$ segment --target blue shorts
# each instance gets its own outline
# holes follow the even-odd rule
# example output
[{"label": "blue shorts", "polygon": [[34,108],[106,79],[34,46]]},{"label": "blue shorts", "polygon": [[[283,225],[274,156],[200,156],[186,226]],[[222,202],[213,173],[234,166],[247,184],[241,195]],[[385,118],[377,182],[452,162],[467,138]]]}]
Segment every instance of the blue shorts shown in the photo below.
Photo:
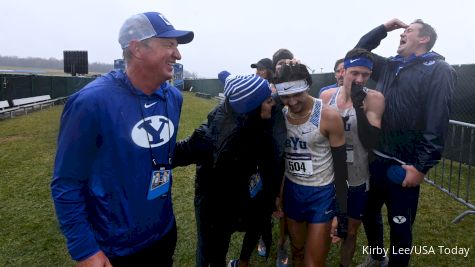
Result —
[{"label": "blue shorts", "polygon": [[284,186],[283,206],[286,216],[298,222],[319,223],[324,223],[330,221],[334,217],[336,212],[335,197],[335,188],[333,183],[323,186],[309,186],[299,185],[286,178]]},{"label": "blue shorts", "polygon": [[347,209],[347,213],[349,217],[357,220],[362,220],[364,211],[365,209],[368,198],[368,193],[366,190],[366,183],[358,186],[349,186],[348,191]]}]

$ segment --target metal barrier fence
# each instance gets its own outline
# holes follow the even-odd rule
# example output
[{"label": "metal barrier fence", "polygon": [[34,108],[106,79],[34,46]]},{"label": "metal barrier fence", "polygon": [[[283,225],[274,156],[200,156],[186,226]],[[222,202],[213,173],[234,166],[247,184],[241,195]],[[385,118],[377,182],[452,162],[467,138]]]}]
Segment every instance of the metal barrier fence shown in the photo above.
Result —
[{"label": "metal barrier fence", "polygon": [[445,149],[441,160],[439,164],[432,168],[426,176],[425,181],[451,196],[454,199],[470,208],[456,217],[452,222],[457,223],[466,216],[470,214],[475,214],[475,197],[471,191],[475,186],[475,179],[473,179],[473,173],[475,146],[475,124],[471,124],[458,121],[450,120],[448,134],[445,145]]}]

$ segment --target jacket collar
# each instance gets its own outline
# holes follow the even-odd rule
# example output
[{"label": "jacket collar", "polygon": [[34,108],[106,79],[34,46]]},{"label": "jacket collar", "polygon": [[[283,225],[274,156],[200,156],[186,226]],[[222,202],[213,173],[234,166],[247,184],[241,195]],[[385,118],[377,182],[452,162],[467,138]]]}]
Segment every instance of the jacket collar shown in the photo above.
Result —
[{"label": "jacket collar", "polygon": [[445,60],[445,58],[436,52],[431,51],[426,53],[419,56],[417,56],[413,54],[407,58],[405,58],[399,55],[389,58],[390,63],[394,64],[396,71],[396,76],[402,69],[414,64],[419,63],[438,60]]},{"label": "jacket collar", "polygon": [[[122,70],[113,70],[108,74],[112,76],[121,83],[133,94],[141,97],[146,96],[144,97],[148,96],[134,86],[131,82],[126,73]],[[166,99],[165,94],[167,94],[169,89],[170,89],[170,84],[169,86],[168,82],[165,82],[161,84],[159,88],[152,93],[153,94],[148,97],[157,97],[162,99],[162,100]]]}]

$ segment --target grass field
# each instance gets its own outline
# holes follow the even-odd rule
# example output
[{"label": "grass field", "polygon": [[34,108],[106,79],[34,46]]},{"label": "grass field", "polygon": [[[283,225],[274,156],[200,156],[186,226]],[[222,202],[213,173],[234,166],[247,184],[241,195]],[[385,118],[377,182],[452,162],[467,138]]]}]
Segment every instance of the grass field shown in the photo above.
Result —
[{"label": "grass field", "polygon": [[430,180],[448,190],[452,194],[462,199],[467,202],[471,203],[475,203],[475,193],[472,191],[475,190],[475,177],[474,173],[475,169],[471,166],[454,161],[446,159],[441,161],[436,167],[432,168],[428,175]]},{"label": "grass field", "polygon": [[[56,106],[48,109],[17,117],[0,121],[0,266],[74,266],[68,255],[64,238],[60,232],[54,213],[49,187],[53,166],[56,139],[62,106]],[[475,216],[468,216],[458,224],[451,224],[451,220],[467,208],[428,184],[424,184],[422,188],[418,214],[414,228],[414,246],[434,247],[434,254],[412,256],[411,266],[475,266]],[[178,226],[178,242],[175,254],[175,266],[194,266],[196,232],[193,206],[194,184],[194,166],[176,169],[173,192],[174,207]],[[215,105],[217,101],[198,98],[188,93],[184,93],[184,105],[180,124],[179,139],[186,137],[205,119],[207,114]],[[439,246],[470,248],[468,257],[440,253]],[[228,255],[229,259],[238,258],[242,233],[236,233],[233,238]],[[274,266],[275,248],[272,248],[270,260],[266,261],[255,254],[251,261],[251,266]],[[361,230],[353,263],[359,263],[366,257],[361,249],[365,242],[364,234]],[[337,247],[333,246],[328,259],[328,266],[338,266]]]}]

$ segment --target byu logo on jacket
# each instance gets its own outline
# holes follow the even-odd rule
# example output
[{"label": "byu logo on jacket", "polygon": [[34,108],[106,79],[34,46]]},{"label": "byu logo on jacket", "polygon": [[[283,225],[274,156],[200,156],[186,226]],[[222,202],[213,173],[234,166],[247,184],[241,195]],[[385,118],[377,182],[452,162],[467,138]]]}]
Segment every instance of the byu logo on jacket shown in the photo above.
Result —
[{"label": "byu logo on jacket", "polygon": [[167,143],[174,134],[174,127],[173,122],[166,117],[162,116],[151,116],[139,121],[139,122],[134,125],[131,135],[132,139],[138,146],[146,148],[151,147],[157,147]]}]

